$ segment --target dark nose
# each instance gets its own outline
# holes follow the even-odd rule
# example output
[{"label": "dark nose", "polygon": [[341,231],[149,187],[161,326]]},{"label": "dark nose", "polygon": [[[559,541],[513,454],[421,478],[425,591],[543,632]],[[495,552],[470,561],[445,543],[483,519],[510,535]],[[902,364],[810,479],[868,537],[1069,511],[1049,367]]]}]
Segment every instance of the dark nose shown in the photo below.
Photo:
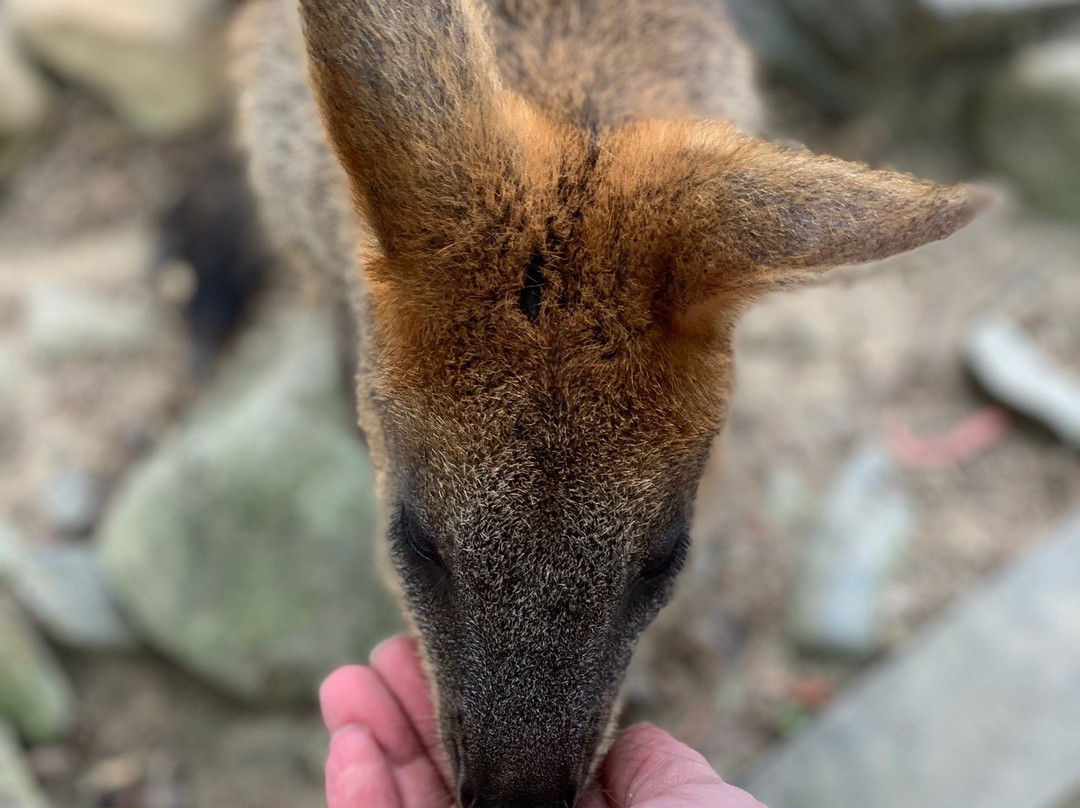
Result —
[{"label": "dark nose", "polygon": [[463,785],[460,791],[460,803],[463,808],[572,808],[576,803],[578,790],[575,784],[566,784],[559,793],[550,793],[552,789],[538,789],[534,791],[504,794],[492,793],[479,789],[471,779]]}]

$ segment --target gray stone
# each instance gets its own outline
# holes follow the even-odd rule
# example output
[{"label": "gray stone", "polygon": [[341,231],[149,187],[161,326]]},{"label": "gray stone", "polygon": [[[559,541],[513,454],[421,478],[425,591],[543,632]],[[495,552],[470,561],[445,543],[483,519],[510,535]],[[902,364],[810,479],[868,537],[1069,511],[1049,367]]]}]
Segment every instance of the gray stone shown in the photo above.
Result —
[{"label": "gray stone", "polygon": [[14,577],[25,556],[25,550],[22,538],[18,531],[11,524],[4,522],[0,522],[0,586]]},{"label": "gray stone", "polygon": [[966,348],[967,360],[974,375],[990,393],[1009,406],[1042,422],[1068,443],[1080,448],[1080,380],[1040,349],[1037,343],[1008,319],[991,317],[978,322],[969,335]]},{"label": "gray stone", "polygon": [[27,61],[10,32],[3,11],[0,7],[0,136],[22,135],[35,132],[46,123],[53,100],[51,89],[44,80]]},{"label": "gray stone", "polygon": [[1080,786],[1080,514],[1074,514],[1031,554],[947,616],[899,658],[886,666],[762,766],[748,782],[749,791],[772,808],[1059,808]]},{"label": "gray stone", "polygon": [[1019,13],[1054,11],[1064,9],[1080,9],[1080,4],[1075,0],[919,0],[920,4],[928,11],[942,19],[953,20],[975,16],[992,15],[1008,15],[1013,16]]},{"label": "gray stone", "polygon": [[1080,808],[1080,787],[1074,795],[1059,806],[1055,806],[1055,808]]},{"label": "gray stone", "polygon": [[63,278],[62,292],[78,293],[84,288],[112,288],[144,281],[155,260],[160,244],[160,234],[145,223],[126,223],[119,226],[98,229],[70,239],[33,248],[0,251],[0,265],[10,277],[40,278]]},{"label": "gray stone", "polygon": [[771,469],[767,483],[765,506],[771,528],[783,534],[790,534],[804,527],[813,512],[813,500],[805,479],[799,472],[789,466],[781,466]]},{"label": "gray stone", "polygon": [[40,790],[12,732],[4,723],[0,720],[0,808],[47,808],[48,803]]},{"label": "gray stone", "polygon": [[101,535],[105,571],[116,596],[149,641],[165,653],[234,694],[252,700],[312,697],[321,678],[337,665],[364,658],[371,646],[400,625],[397,611],[375,572],[376,505],[372,468],[353,425],[329,319],[306,314],[286,321],[275,335],[255,335],[246,361],[232,367],[176,436],[130,478],[104,519]]},{"label": "gray stone", "polygon": [[27,62],[7,28],[2,5],[0,5],[0,181],[4,180],[20,166],[32,152],[35,139],[48,120],[53,103],[53,94],[47,84]]},{"label": "gray stone", "polygon": [[223,64],[223,32],[224,4],[219,0],[124,0],[6,0],[12,26],[55,71],[99,91],[133,126],[150,135],[170,135],[200,127],[219,110],[224,97]]},{"label": "gray stone", "polygon": [[1030,201],[1052,212],[1070,216],[1080,216],[1080,37],[1028,47],[1017,55],[999,80],[992,84],[981,105],[977,126],[980,147],[988,164],[1011,179]]},{"label": "gray stone", "polygon": [[859,102],[857,82],[853,81],[852,66],[870,62],[905,33],[906,3],[899,0],[728,0],[744,37],[761,61],[776,73],[808,94],[819,104],[834,110],[847,110]]},{"label": "gray stone", "polygon": [[49,650],[19,612],[13,598],[0,590],[0,718],[6,717],[28,744],[51,742],[60,739],[71,729],[74,719],[74,695],[64,673]]},{"label": "gray stone", "polygon": [[136,636],[110,597],[97,554],[89,545],[61,544],[43,546],[26,555],[20,565],[15,589],[18,600],[50,637],[61,644],[88,650],[129,649],[137,645]]},{"label": "gray stone", "polygon": [[89,531],[95,523],[102,505],[102,493],[96,480],[89,474],[80,470],[70,469],[61,473],[49,483],[41,494],[39,507],[42,516],[46,523],[55,530],[63,534],[80,535]]},{"label": "gray stone", "polygon": [[153,310],[146,306],[67,286],[50,284],[38,286],[31,291],[27,303],[27,341],[35,357],[48,362],[89,356],[131,352],[146,344],[153,332],[155,320]]},{"label": "gray stone", "polygon": [[23,379],[23,369],[13,349],[6,347],[0,347],[0,394],[10,394],[20,385]]},{"label": "gray stone", "polygon": [[819,518],[808,534],[790,619],[791,632],[800,643],[812,649],[866,657],[881,649],[884,641],[881,619],[881,600],[888,573],[910,539],[915,520],[910,500],[895,482],[893,465],[887,454],[875,444],[860,448],[837,476]]}]

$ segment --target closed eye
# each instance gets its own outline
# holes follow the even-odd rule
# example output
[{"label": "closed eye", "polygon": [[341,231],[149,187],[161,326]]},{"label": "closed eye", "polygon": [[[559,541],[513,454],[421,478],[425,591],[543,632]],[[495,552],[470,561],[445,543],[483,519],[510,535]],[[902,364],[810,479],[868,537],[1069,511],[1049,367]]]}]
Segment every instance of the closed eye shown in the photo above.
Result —
[{"label": "closed eye", "polygon": [[680,529],[674,536],[667,552],[640,572],[637,581],[644,583],[655,582],[679,571],[685,562],[690,542],[688,532],[684,529]]},{"label": "closed eye", "polygon": [[445,570],[445,564],[431,540],[423,530],[413,515],[403,506],[400,515],[400,532],[409,551],[417,558],[440,569]]}]

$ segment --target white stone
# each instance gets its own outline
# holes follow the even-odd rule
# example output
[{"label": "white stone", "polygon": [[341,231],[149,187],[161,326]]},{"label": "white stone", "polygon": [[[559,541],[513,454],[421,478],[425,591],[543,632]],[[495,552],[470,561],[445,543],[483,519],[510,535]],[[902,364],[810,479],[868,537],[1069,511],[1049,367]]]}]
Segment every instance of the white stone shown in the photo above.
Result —
[{"label": "white stone", "polygon": [[7,0],[12,26],[55,70],[102,93],[134,127],[150,134],[167,135],[195,128],[206,122],[220,107],[223,100],[223,3],[219,0]]},{"label": "white stone", "polygon": [[1018,327],[1005,319],[991,318],[978,323],[968,338],[967,359],[974,375],[990,393],[1016,410],[1041,421],[1068,443],[1080,448],[1080,380],[1042,351],[1036,343]]},{"label": "white stone", "polygon": [[881,649],[884,642],[881,609],[882,593],[891,568],[909,541],[915,522],[910,498],[896,485],[893,463],[881,447],[870,445],[861,447],[838,473],[821,513],[807,537],[790,618],[790,630],[802,645],[819,650],[866,657]]},{"label": "white stone", "polygon": [[51,284],[35,287],[28,298],[26,323],[28,343],[35,357],[48,361],[135,351],[148,340],[154,328],[154,311],[147,306],[114,299],[101,294],[65,286]]},{"label": "white stone", "polygon": [[8,29],[2,11],[0,11],[0,135],[29,133],[39,129],[47,119],[53,98],[51,89],[45,81],[27,61]]}]

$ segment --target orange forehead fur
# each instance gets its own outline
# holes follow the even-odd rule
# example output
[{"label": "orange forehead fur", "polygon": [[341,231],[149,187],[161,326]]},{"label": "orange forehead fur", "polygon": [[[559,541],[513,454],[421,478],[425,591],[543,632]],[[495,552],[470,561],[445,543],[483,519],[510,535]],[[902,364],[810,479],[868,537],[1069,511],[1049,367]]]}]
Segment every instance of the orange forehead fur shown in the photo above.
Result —
[{"label": "orange forehead fur", "polygon": [[[667,238],[647,199],[638,199],[640,177],[627,167],[641,160],[632,150],[551,122],[522,104],[515,109],[514,131],[521,132],[518,169],[509,179],[498,165],[475,181],[481,197],[454,221],[445,221],[432,210],[415,243],[396,243],[393,255],[369,245],[363,262],[380,351],[380,388],[400,408],[411,409],[417,425],[438,423],[441,430],[429,430],[425,441],[443,443],[443,452],[484,452],[507,440],[506,430],[534,419],[534,438],[551,431],[559,446],[547,448],[569,465],[588,462],[600,453],[610,466],[612,448],[626,458],[661,448],[672,455],[698,451],[720,423],[730,381],[727,353],[730,324],[717,317],[698,330],[681,326],[665,314],[660,275],[663,267],[656,249]],[[529,263],[542,255],[544,281],[538,317],[534,323],[520,310],[519,299]],[[432,251],[430,240],[442,231],[454,236]]]}]

